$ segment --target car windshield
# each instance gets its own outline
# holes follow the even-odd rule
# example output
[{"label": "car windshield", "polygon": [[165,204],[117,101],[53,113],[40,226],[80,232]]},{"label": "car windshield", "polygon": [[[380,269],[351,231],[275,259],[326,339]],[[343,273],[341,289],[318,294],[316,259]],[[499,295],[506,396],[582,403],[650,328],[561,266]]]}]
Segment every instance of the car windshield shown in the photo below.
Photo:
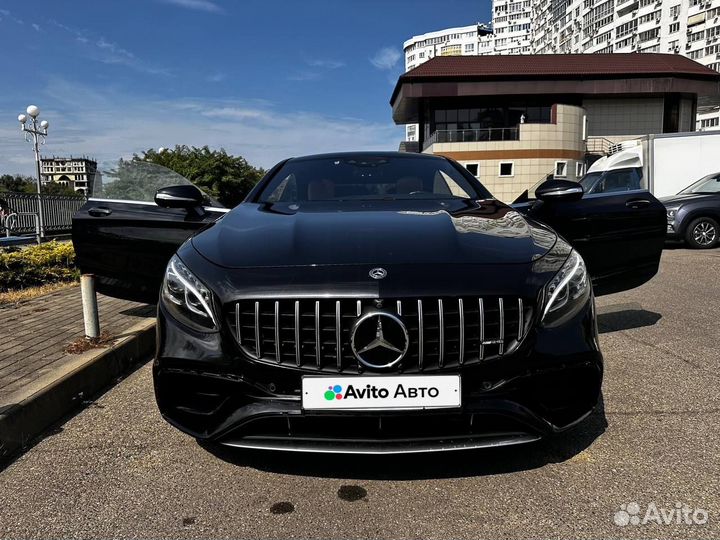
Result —
[{"label": "car windshield", "polygon": [[703,178],[684,189],[678,194],[713,194],[720,193],[720,174],[714,173]]},{"label": "car windshield", "polygon": [[364,200],[434,199],[482,199],[491,198],[490,193],[471,176],[455,167],[448,160],[406,156],[330,156],[290,160],[278,172],[258,196],[257,201],[269,203],[286,202]]},{"label": "car windshield", "polygon": [[596,182],[601,176],[603,172],[592,172],[587,174],[579,181],[583,188],[585,193],[589,193],[591,189]]}]

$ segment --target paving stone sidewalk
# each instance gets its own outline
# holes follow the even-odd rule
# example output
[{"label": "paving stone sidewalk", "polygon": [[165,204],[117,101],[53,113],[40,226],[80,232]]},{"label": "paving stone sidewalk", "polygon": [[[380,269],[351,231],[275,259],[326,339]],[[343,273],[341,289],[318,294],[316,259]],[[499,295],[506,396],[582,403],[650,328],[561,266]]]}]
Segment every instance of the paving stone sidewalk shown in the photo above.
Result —
[{"label": "paving stone sidewalk", "polygon": [[[68,345],[84,335],[82,307],[79,285],[69,288],[24,302],[19,305],[0,306],[0,399],[21,390],[26,386],[34,383],[56,370],[61,370],[77,357],[64,351]],[[121,337],[125,331],[150,317],[154,317],[156,307],[98,295],[98,300],[101,330],[106,331],[113,337]]]}]

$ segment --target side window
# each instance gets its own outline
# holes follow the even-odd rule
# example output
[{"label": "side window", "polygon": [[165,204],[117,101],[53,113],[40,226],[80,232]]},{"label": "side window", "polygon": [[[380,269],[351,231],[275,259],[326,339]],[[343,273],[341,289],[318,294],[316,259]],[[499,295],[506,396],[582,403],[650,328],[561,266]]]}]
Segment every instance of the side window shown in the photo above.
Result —
[{"label": "side window", "polygon": [[458,183],[442,171],[438,171],[435,176],[433,189],[433,193],[437,194],[448,195],[463,198],[473,198],[470,194],[457,184]]},{"label": "side window", "polygon": [[635,169],[622,169],[624,170],[610,171],[605,173],[600,181],[593,189],[591,193],[615,193],[624,191],[637,190],[642,189],[642,181],[640,173]]},{"label": "side window", "polygon": [[291,202],[297,200],[297,182],[294,174],[290,174],[280,182],[274,190],[267,196],[267,202],[273,203],[278,202]]}]

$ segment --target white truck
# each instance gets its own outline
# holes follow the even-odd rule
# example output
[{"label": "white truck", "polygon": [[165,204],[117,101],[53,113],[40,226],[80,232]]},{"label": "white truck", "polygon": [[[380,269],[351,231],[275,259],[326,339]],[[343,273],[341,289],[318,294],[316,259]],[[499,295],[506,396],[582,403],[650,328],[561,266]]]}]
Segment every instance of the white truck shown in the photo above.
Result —
[{"label": "white truck", "polygon": [[598,193],[639,189],[647,189],[658,198],[674,195],[694,182],[708,174],[720,172],[720,131],[710,131],[649,135],[618,144],[610,148],[610,154],[595,161],[581,180],[586,193]]}]

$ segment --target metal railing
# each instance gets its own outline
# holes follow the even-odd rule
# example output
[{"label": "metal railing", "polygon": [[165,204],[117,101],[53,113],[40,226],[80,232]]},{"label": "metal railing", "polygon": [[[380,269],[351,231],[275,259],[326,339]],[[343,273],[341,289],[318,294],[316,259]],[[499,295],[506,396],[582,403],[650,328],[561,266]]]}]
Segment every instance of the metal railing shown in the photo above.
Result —
[{"label": "metal railing", "polygon": [[[44,213],[43,235],[54,233],[65,233],[71,231],[73,214],[87,201],[84,197],[61,196],[51,195],[40,195]],[[11,193],[0,193],[0,197],[8,204],[10,214],[16,214],[9,228],[3,222],[3,228],[14,234],[36,234],[36,222],[38,211],[38,195],[34,194],[9,192]]]},{"label": "metal railing", "polygon": [[436,131],[425,141],[423,150],[435,143],[473,142],[506,141],[510,141],[519,140],[519,127],[505,127],[500,128],[465,129],[461,130],[440,130]]}]

